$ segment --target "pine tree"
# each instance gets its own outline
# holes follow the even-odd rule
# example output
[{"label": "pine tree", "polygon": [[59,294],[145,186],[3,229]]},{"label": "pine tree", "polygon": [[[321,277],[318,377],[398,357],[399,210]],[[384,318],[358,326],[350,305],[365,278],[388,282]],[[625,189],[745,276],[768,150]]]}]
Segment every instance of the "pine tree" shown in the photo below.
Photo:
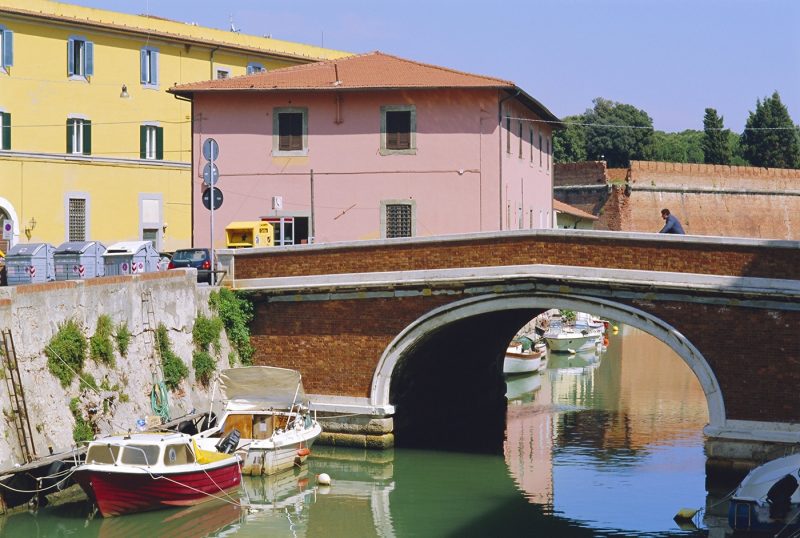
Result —
[{"label": "pine tree", "polygon": [[728,130],[723,129],[724,125],[724,118],[718,115],[716,110],[712,108],[706,108],[704,119],[704,134],[702,145],[704,156],[704,162],[707,164],[730,164],[731,160],[731,153],[728,141]]},{"label": "pine tree", "polygon": [[759,99],[756,104],[756,110],[749,115],[744,132],[741,137],[741,143],[744,157],[754,166],[758,166],[778,168],[800,168],[800,132],[792,121],[787,108],[782,103],[777,91],[769,98],[765,98],[763,102]]}]

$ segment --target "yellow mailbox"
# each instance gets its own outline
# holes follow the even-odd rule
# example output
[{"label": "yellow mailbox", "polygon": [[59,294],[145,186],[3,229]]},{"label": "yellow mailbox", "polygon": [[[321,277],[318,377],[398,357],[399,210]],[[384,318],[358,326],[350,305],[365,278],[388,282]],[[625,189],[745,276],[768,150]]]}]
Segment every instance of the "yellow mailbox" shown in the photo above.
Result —
[{"label": "yellow mailbox", "polygon": [[242,222],[232,222],[225,228],[226,234],[227,246],[230,248],[253,247],[269,247],[274,245],[274,231],[271,223],[263,221],[246,221]]}]

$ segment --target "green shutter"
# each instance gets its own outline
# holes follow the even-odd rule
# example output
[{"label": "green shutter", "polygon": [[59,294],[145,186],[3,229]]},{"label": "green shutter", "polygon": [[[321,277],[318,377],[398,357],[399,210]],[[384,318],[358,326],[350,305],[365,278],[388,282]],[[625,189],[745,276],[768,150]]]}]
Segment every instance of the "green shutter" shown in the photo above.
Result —
[{"label": "green shutter", "polygon": [[72,144],[74,125],[74,120],[70,119],[67,119],[67,127],[66,134],[67,138],[66,145],[66,152],[69,154],[73,153],[73,148]]},{"label": "green shutter", "polygon": [[163,147],[163,127],[156,127],[156,160],[163,160],[163,152],[164,154]]},{"label": "green shutter", "polygon": [[91,148],[91,120],[84,120],[83,135],[83,155],[89,155],[92,153]]},{"label": "green shutter", "polygon": [[11,150],[11,113],[2,113],[2,137],[3,143],[1,149],[6,150]]},{"label": "green shutter", "polygon": [[140,128],[140,159],[146,159],[147,155],[146,156],[147,136],[147,126],[142,125]]}]

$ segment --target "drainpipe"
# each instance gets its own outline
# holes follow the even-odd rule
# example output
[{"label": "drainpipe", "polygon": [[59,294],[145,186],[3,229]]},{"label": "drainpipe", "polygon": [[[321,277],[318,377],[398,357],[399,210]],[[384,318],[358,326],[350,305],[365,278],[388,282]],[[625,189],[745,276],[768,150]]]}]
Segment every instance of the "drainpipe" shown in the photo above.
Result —
[{"label": "drainpipe", "polygon": [[515,94],[506,96],[506,97],[498,99],[498,112],[499,134],[499,214],[500,224],[499,229],[503,231],[503,222],[502,218],[503,214],[503,191],[502,187],[503,167],[502,165],[503,161],[503,152],[502,143],[503,127],[502,104],[509,99],[515,98],[522,92],[518,88]]},{"label": "drainpipe", "polygon": [[210,79],[212,80],[215,78],[214,73],[214,58],[215,52],[221,47],[217,46],[210,51]]}]

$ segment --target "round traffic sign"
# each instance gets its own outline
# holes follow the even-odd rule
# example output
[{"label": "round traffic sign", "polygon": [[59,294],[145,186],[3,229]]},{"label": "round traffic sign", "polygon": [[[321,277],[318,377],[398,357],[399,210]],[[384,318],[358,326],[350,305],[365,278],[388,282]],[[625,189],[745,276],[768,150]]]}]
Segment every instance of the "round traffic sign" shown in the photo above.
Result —
[{"label": "round traffic sign", "polygon": [[205,164],[202,172],[203,182],[206,186],[216,185],[219,178],[219,171],[218,167],[214,164],[209,162]]},{"label": "round traffic sign", "polygon": [[207,138],[203,143],[202,150],[203,155],[206,160],[211,161],[217,160],[219,155],[219,146],[215,139],[211,138]]},{"label": "round traffic sign", "polygon": [[202,196],[202,200],[203,204],[207,209],[211,210],[211,191],[214,190],[214,211],[220,208],[222,204],[223,200],[223,195],[221,190],[217,188],[208,188],[203,192]]}]

